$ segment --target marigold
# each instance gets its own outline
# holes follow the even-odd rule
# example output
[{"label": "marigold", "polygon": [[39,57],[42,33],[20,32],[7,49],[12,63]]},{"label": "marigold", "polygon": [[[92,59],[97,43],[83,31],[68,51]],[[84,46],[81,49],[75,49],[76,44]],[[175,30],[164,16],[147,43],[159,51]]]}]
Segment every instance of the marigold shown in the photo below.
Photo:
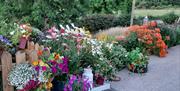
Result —
[{"label": "marigold", "polygon": [[34,61],[31,63],[35,66],[36,66],[40,63],[38,61]]}]

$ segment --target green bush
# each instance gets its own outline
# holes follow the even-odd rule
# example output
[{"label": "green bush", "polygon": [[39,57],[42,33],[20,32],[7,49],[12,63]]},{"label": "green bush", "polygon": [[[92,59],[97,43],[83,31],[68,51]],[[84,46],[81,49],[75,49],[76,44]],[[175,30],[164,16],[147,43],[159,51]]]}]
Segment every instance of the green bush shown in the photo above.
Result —
[{"label": "green bush", "polygon": [[170,13],[169,13],[165,15],[161,16],[161,18],[165,23],[169,24],[173,24],[174,23],[176,19],[178,19],[179,16],[175,14],[172,12]]},{"label": "green bush", "polygon": [[[171,24],[175,23],[175,20],[178,19],[179,16],[175,14],[173,12],[160,16],[148,16],[149,21],[154,20],[161,20],[165,23],[167,24]],[[144,17],[141,16],[139,17],[134,18],[134,24],[136,24],[141,25],[143,22]]]},{"label": "green bush", "polygon": [[106,15],[98,14],[100,15],[95,15],[83,17],[82,20],[81,18],[78,24],[78,26],[87,28],[90,32],[94,33],[98,31],[99,30],[103,29],[107,29],[111,27],[120,26],[128,26],[130,23],[130,15],[122,15],[118,17],[113,15]]},{"label": "green bush", "polygon": [[115,66],[116,71],[119,71],[123,69],[126,65],[128,58],[127,57],[127,53],[128,53],[125,48],[124,48],[120,45],[115,45],[111,48],[111,52],[108,48],[104,47],[102,49],[103,54],[104,52],[104,57],[108,59],[112,65],[114,68]]},{"label": "green bush", "polygon": [[175,31],[177,35],[176,38],[177,39],[176,42],[177,45],[180,45],[180,26],[178,27],[177,27]]},{"label": "green bush", "polygon": [[118,41],[119,44],[121,45],[129,52],[135,49],[136,49],[136,47],[142,48],[140,49],[143,50],[143,47],[138,40],[138,38],[136,34],[137,33],[130,33],[130,35],[129,36],[125,38],[125,40]]}]

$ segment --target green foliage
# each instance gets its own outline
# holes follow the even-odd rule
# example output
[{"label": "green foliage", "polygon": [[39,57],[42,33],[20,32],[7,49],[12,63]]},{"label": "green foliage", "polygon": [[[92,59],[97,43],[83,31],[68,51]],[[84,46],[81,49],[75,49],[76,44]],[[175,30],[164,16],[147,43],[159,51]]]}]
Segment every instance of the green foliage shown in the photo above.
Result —
[{"label": "green foliage", "polygon": [[135,47],[139,47],[141,50],[142,51],[143,51],[143,47],[141,43],[138,41],[138,37],[137,37],[136,33],[132,33],[134,32],[130,33],[131,34],[124,39],[126,40],[119,41],[117,42],[121,45],[129,52],[135,49],[137,48]]},{"label": "green foliage", "polygon": [[130,70],[135,71],[135,68],[139,74],[139,72],[145,72],[143,71],[142,71],[144,67],[145,69],[148,63],[147,59],[149,58],[145,55],[144,55],[140,52],[141,50],[137,47],[136,49],[131,51],[132,52],[129,52],[127,57],[129,58],[127,65]]},{"label": "green foliage", "polygon": [[[69,62],[69,68],[70,74],[77,74],[79,73],[81,68],[80,65],[80,58],[77,52],[76,43],[73,39],[67,39],[64,37],[59,37],[58,40],[49,40],[49,41],[47,40],[42,42],[42,43],[44,46],[48,46],[51,47],[51,52],[61,53],[60,54],[60,55],[65,56],[67,56],[71,62]],[[75,64],[77,65],[74,65]]]},{"label": "green foliage", "polygon": [[[0,24],[0,35],[6,36],[9,40],[10,39],[13,44],[16,45],[19,41],[20,36],[22,35],[21,30],[19,27],[19,25],[15,23],[14,24],[12,23],[6,23],[5,21],[1,21]],[[9,34],[12,32],[14,32],[14,34]]]},{"label": "green foliage", "polygon": [[[149,21],[154,20],[161,20],[165,23],[167,24],[171,24],[175,23],[175,22],[178,18],[180,16],[177,15],[173,12],[169,13],[168,13],[164,15],[160,16],[148,16]],[[136,17],[134,20],[134,24],[136,24],[141,25],[144,17]]]},{"label": "green foliage", "polygon": [[10,23],[9,22],[29,23],[33,26],[43,30],[48,28],[53,25],[58,25],[59,23],[64,24],[75,22],[81,17],[85,15],[88,15],[96,13],[107,14],[119,14],[119,12],[121,9],[123,13],[129,13],[131,9],[131,0],[27,0],[15,0],[17,1],[11,0],[2,0],[0,5],[3,7],[0,7],[0,19],[3,20],[9,20],[6,22]]},{"label": "green foliage", "polygon": [[171,13],[161,16],[161,18],[165,23],[169,24],[173,24],[174,23],[176,19],[178,19],[179,16],[175,14],[172,12]]},{"label": "green foliage", "polygon": [[177,41],[176,42],[177,45],[180,45],[180,26],[178,27],[177,27],[175,31],[176,31],[177,36],[176,37]]},{"label": "green foliage", "polygon": [[108,48],[104,47],[102,49],[103,54],[104,52],[104,57],[108,59],[113,66],[114,68],[115,66],[116,71],[119,71],[123,69],[126,65],[128,59],[127,56],[127,52],[125,48],[124,48],[120,45],[114,45],[110,51]]},{"label": "green foliage", "polygon": [[80,27],[84,27],[88,29],[89,31],[93,33],[98,31],[102,29],[107,29],[111,27],[120,26],[128,26],[130,23],[130,15],[122,15],[118,17],[113,15],[104,15],[100,14],[99,16],[99,14],[97,15],[87,16],[82,18],[79,22],[78,24]]},{"label": "green foliage", "polygon": [[136,0],[136,4],[137,8],[148,8],[157,9],[166,8],[179,7],[180,3],[179,0]]},{"label": "green foliage", "polygon": [[[174,46],[178,44],[178,37],[179,31],[178,33],[178,28],[176,29],[177,28],[173,28],[167,25],[160,25],[159,27],[161,31],[160,33],[161,33],[163,39],[168,46],[169,47],[170,47]],[[168,39],[165,37],[169,36],[170,38],[170,40],[166,40]]]}]

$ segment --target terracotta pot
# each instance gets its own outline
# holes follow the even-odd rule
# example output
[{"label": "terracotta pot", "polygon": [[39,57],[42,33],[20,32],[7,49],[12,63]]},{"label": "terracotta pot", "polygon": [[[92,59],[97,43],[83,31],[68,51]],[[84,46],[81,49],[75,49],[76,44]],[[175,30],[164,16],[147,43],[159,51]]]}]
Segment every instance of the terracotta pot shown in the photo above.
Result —
[{"label": "terracotta pot", "polygon": [[98,76],[96,80],[96,84],[99,85],[103,85],[104,83],[104,77],[100,76]]}]

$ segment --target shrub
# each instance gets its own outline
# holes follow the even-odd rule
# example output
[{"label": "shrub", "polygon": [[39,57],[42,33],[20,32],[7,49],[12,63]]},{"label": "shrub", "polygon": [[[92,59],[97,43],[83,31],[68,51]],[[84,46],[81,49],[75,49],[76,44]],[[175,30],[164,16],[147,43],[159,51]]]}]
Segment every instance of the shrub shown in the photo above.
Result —
[{"label": "shrub", "polygon": [[179,45],[180,43],[180,27],[177,27],[175,31],[176,31],[177,36],[176,37],[177,41],[176,39],[176,44]]},{"label": "shrub", "polygon": [[102,15],[95,15],[83,17],[82,20],[81,18],[78,24],[80,27],[86,27],[90,32],[94,33],[98,31],[98,30],[107,29],[111,27],[120,26],[128,26],[130,23],[130,15],[124,15],[117,17],[113,15],[104,15],[100,14]]},{"label": "shrub", "polygon": [[177,44],[177,34],[175,30],[176,29],[171,28],[173,27],[169,27],[166,25],[162,25],[158,27],[161,29],[161,32],[160,32],[162,36],[162,38],[168,46],[169,47],[171,47]]},{"label": "shrub", "polygon": [[113,66],[113,68],[114,66],[117,71],[118,71],[125,67],[126,64],[128,59],[127,58],[127,52],[125,48],[124,48],[120,45],[114,45],[111,49],[110,51],[108,48],[104,47],[102,49],[103,54],[104,52],[104,57],[108,59]]},{"label": "shrub", "polygon": [[174,23],[176,19],[178,19],[179,16],[175,14],[172,12],[170,13],[169,13],[165,15],[161,16],[161,18],[165,23],[169,24],[173,24]]},{"label": "shrub", "polygon": [[147,71],[148,60],[147,62],[147,59],[149,58],[141,53],[139,48],[135,48],[137,49],[130,51],[132,52],[128,52],[128,56],[127,56],[129,59],[127,63],[127,66],[130,71],[139,73],[143,73]]}]

